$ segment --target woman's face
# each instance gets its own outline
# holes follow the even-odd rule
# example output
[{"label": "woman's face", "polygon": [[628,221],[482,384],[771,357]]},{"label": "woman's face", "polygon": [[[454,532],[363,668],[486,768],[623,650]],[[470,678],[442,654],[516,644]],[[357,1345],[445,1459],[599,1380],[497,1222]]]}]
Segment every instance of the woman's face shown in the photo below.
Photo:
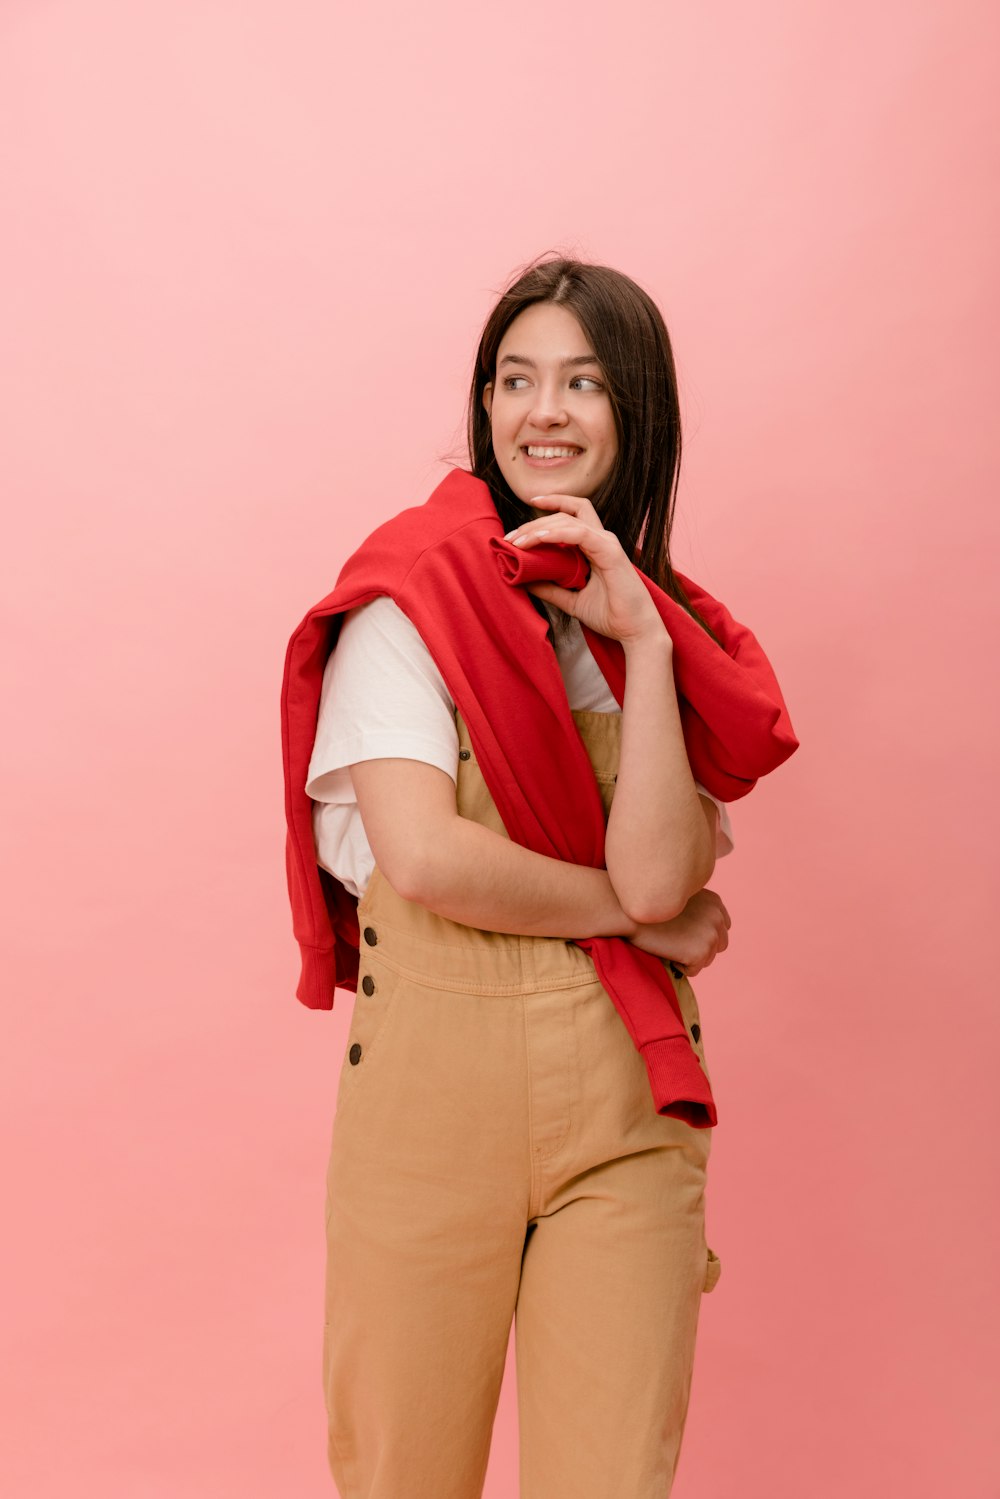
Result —
[{"label": "woman's face", "polygon": [[527,505],[536,495],[564,493],[590,498],[611,472],[619,449],[613,414],[600,366],[575,315],[560,304],[541,302],[524,309],[507,328],[497,351],[495,378],[483,390],[483,404],[491,420],[493,446],[497,464],[512,492]]}]

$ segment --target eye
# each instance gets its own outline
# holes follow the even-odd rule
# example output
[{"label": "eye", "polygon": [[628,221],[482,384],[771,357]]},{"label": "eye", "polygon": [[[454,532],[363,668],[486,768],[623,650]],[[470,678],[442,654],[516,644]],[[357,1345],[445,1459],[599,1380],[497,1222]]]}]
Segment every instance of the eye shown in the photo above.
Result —
[{"label": "eye", "polygon": [[513,382],[519,380],[526,380],[528,377],[520,376],[508,376],[503,379],[502,383],[505,388],[510,389],[514,388],[513,386]]},{"label": "eye", "polygon": [[602,389],[603,387],[600,381],[593,377],[577,376],[571,383],[575,383],[581,380],[587,381],[598,389]]}]

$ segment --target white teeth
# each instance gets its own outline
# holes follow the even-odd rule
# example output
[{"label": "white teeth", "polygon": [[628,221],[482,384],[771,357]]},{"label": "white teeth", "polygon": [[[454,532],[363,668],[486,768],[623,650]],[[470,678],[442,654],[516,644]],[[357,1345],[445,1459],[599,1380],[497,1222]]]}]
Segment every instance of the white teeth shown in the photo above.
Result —
[{"label": "white teeth", "polygon": [[528,445],[527,451],[529,456],[544,458],[570,457],[575,455],[579,450],[575,448],[555,447],[541,447]]}]

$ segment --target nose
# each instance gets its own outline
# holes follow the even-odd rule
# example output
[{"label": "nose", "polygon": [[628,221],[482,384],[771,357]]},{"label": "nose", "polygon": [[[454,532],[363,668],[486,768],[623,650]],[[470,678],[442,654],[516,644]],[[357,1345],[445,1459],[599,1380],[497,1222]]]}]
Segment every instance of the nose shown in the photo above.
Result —
[{"label": "nose", "polygon": [[540,429],[554,426],[565,425],[567,418],[558,379],[540,381],[536,387],[536,394],[531,413],[533,424]]}]

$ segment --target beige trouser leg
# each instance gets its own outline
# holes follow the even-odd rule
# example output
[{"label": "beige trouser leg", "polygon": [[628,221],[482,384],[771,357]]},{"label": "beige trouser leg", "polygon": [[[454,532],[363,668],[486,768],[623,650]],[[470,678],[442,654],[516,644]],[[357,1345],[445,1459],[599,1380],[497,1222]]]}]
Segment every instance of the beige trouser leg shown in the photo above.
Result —
[{"label": "beige trouser leg", "polygon": [[371,1042],[362,1017],[351,1034],[361,1036],[366,1054],[342,1081],[328,1171],[327,1280],[323,1362],[329,1425],[329,1462],[342,1499],[477,1499],[482,1490],[517,1291],[525,1230],[527,1129],[523,1068],[523,1030],[516,999],[487,999],[424,988],[397,976],[380,963],[367,963],[383,1000],[391,988],[390,1026]]},{"label": "beige trouser leg", "polygon": [[524,1255],[515,1324],[520,1440],[521,1499],[611,1499],[665,1499],[675,1472],[688,1407],[701,1296],[718,1274],[704,1238],[704,1188],[711,1133],[654,1115],[644,1065],[603,990],[597,985],[562,996],[558,1014],[549,995],[532,996],[541,1040],[534,1046],[537,1066],[547,1040],[554,1065],[560,1033],[573,1036],[579,1104],[569,1105],[569,1125],[559,1143],[535,1141],[535,1226]]}]

